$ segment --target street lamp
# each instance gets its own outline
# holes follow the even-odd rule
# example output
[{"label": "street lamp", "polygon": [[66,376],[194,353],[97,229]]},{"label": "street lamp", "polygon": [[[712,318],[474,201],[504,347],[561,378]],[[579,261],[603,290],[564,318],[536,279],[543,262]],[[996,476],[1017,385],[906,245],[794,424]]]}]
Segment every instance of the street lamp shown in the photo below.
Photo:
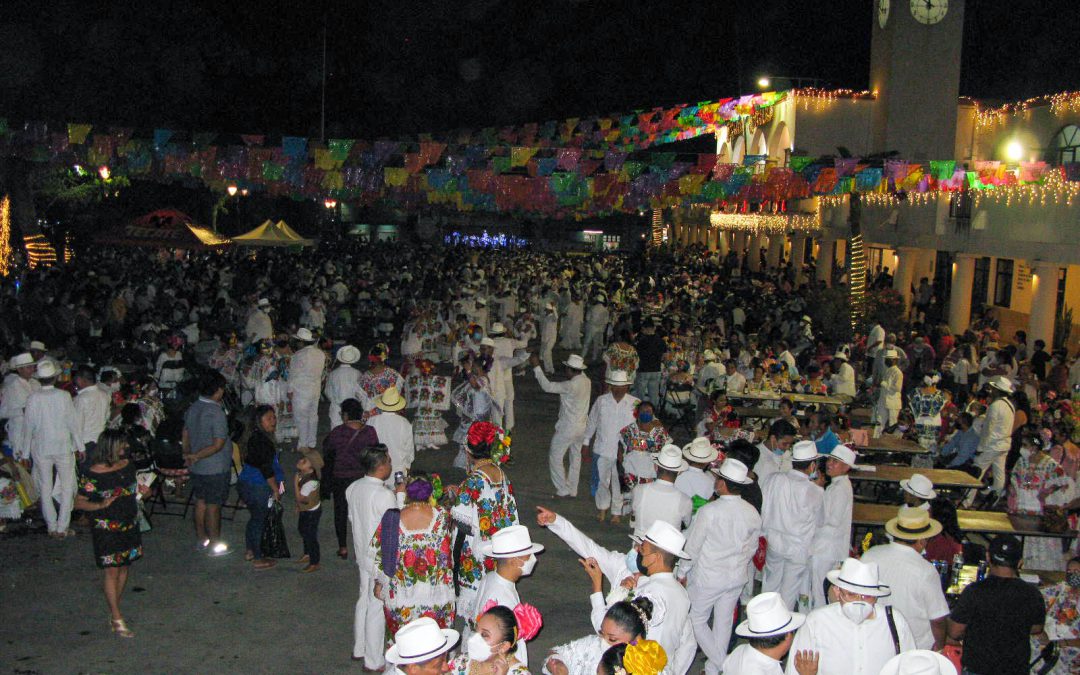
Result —
[{"label": "street lamp", "polygon": [[1022,144],[1018,140],[1013,140],[1006,145],[1006,158],[1012,162],[1019,162],[1022,158],[1024,154],[1024,149]]},{"label": "street lamp", "polygon": [[767,89],[771,86],[771,82],[770,78],[766,76],[762,76],[757,80],[757,84],[760,89]]},{"label": "street lamp", "polygon": [[106,165],[101,165],[98,170],[99,175],[103,181],[108,181],[110,177],[111,173],[110,168]]},{"label": "street lamp", "polygon": [[332,198],[326,198],[323,203],[325,208],[329,210],[330,209],[334,209],[337,205],[337,201]]},{"label": "street lamp", "polygon": [[235,184],[228,185],[226,191],[231,198],[237,194],[238,188]]}]

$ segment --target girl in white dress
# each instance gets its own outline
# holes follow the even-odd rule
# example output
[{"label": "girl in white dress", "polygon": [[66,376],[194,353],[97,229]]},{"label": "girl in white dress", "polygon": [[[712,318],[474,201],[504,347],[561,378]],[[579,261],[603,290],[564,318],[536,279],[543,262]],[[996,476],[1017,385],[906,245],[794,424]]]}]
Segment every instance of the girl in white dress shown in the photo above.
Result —
[{"label": "girl in white dress", "polygon": [[646,630],[654,610],[652,601],[644,596],[630,601],[615,602],[607,611],[597,634],[587,636],[557,647],[551,651],[542,671],[549,675],[571,675],[596,672],[604,654],[610,649],[621,644],[629,644],[645,638]]}]

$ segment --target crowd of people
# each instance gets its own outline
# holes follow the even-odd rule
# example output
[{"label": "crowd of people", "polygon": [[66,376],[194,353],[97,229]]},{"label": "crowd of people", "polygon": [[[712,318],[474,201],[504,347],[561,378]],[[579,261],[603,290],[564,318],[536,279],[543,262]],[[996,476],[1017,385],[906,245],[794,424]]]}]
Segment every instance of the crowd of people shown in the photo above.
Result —
[{"label": "crowd of people", "polygon": [[[255,572],[276,567],[266,544],[286,499],[297,508],[304,573],[320,570],[319,524],[323,508],[332,508],[337,557],[355,559],[360,577],[352,655],[365,670],[413,673],[687,673],[700,653],[706,673],[953,673],[1025,673],[1034,648],[1063,673],[1080,667],[1080,560],[1056,538],[969,537],[958,525],[956,500],[919,473],[901,483],[904,502],[869,546],[851,546],[854,487],[848,475],[867,460],[856,449],[873,437],[890,436],[922,447],[915,466],[962,469],[987,482],[965,505],[1035,517],[1062,534],[1076,530],[1080,458],[1071,391],[1080,381],[1079,362],[1018,331],[1007,344],[990,318],[959,335],[926,321],[926,305],[889,329],[879,324],[843,340],[827,340],[811,316],[824,283],[789,265],[752,273],[744,256],[702,250],[637,257],[374,244],[284,253],[165,254],[104,248],[86,251],[64,266],[34,270],[0,287],[0,342],[8,357],[0,404],[5,433],[0,515],[11,530],[33,505],[53,539],[74,536],[73,520],[89,525],[114,633],[133,636],[119,608],[130,565],[142,556],[140,504],[188,489],[194,506],[195,548],[213,557],[233,552],[221,533],[221,510],[234,490],[248,512],[242,555]],[[526,644],[541,629],[541,612],[518,595],[517,581],[536,572],[539,551],[514,496],[509,466],[516,423],[515,384],[530,376],[560,403],[550,439],[544,437],[555,503],[590,491],[598,521],[628,527],[630,550],[606,550],[556,511],[540,507],[534,521],[576,552],[591,583],[591,634],[530,659]],[[418,451],[452,446],[465,477],[458,485],[411,468]],[[958,556],[987,570],[949,604],[936,562],[957,565]],[[1021,568],[1065,573],[1064,581],[1039,589],[1018,577]],[[280,460],[285,446],[299,453],[291,478]]]}]

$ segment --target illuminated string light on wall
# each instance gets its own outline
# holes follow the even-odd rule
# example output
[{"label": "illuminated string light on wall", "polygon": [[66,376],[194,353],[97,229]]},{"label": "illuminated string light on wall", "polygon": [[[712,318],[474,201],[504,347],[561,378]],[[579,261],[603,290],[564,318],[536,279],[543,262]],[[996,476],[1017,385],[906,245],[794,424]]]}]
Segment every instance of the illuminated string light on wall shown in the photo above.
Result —
[{"label": "illuminated string light on wall", "polygon": [[1080,112],[1080,91],[1067,91],[1054,94],[1040,96],[1005,104],[996,108],[979,109],[976,101],[976,125],[981,129],[987,129],[1006,122],[1010,118],[1020,118],[1027,114],[1034,107],[1048,106],[1054,115]]},{"label": "illuminated string light on wall", "polygon": [[853,100],[872,100],[876,98],[876,92],[866,90],[860,91],[848,89],[839,89],[831,90],[809,87],[796,89],[792,91],[797,106],[801,104],[804,110],[822,110],[830,107],[842,99]]},{"label": "illuminated string light on wall", "polygon": [[973,206],[978,207],[984,200],[997,205],[1013,206],[1013,204],[1031,206],[1072,206],[1073,202],[1080,197],[1080,183],[1067,181],[1057,172],[1050,172],[1043,184],[1034,184],[999,186],[992,189],[972,190],[968,193],[973,197]]},{"label": "illuminated string light on wall", "polygon": [[57,255],[55,249],[43,234],[24,235],[24,245],[26,249],[30,268],[33,269],[42,266],[48,267],[57,263]]},{"label": "illuminated string light on wall", "polygon": [[662,215],[662,209],[655,207],[652,211],[650,239],[650,246],[658,248],[662,246],[664,241],[664,225]]},{"label": "illuminated string light on wall", "polygon": [[13,251],[10,240],[11,234],[11,205],[9,196],[4,195],[0,202],[0,275],[5,277],[10,274]]},{"label": "illuminated string light on wall", "polygon": [[851,236],[850,243],[851,266],[849,277],[849,293],[851,309],[851,324],[854,331],[865,314],[866,302],[866,253],[862,233]]},{"label": "illuminated string light on wall", "polygon": [[70,263],[75,259],[74,242],[74,237],[70,232],[65,234],[63,256],[65,265]]},{"label": "illuminated string light on wall", "polygon": [[731,214],[720,212],[711,212],[710,217],[710,224],[724,230],[732,230],[754,234],[778,234],[790,232],[813,232],[822,228],[817,214]]}]

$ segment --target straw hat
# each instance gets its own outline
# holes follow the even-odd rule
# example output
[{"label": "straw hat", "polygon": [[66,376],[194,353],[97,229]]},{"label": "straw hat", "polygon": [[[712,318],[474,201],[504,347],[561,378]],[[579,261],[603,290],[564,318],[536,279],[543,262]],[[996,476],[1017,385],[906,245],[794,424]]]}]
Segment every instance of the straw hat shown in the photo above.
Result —
[{"label": "straw hat", "polygon": [[480,342],[480,346],[486,347],[490,347],[494,348],[495,346],[494,340],[489,337],[483,337]]},{"label": "straw hat", "polygon": [[425,662],[451,650],[459,640],[460,634],[454,629],[441,629],[434,619],[427,617],[422,617],[406,624],[400,628],[394,636],[394,643],[384,655],[387,662],[397,665]]},{"label": "straw hat", "polygon": [[513,558],[537,553],[544,550],[544,546],[532,542],[528,528],[522,525],[514,525],[499,530],[492,535],[490,540],[479,545],[478,550],[484,556],[494,558]]},{"label": "straw hat", "polygon": [[51,378],[57,376],[59,372],[55,363],[50,360],[44,360],[37,364],[34,376],[35,378],[42,379]]},{"label": "straw hat", "polygon": [[375,404],[377,408],[385,412],[396,412],[401,410],[406,407],[406,400],[400,394],[396,386],[390,386],[376,400]]},{"label": "straw hat", "polygon": [[36,361],[30,353],[26,352],[25,353],[21,353],[11,358],[8,365],[12,370],[24,367],[36,365]]},{"label": "straw hat", "polygon": [[938,495],[934,488],[933,482],[923,474],[916,473],[912,475],[910,479],[903,479],[899,481],[901,489],[918,498],[929,501],[935,499]]},{"label": "straw hat", "polygon": [[993,388],[1008,394],[1014,393],[1014,387],[1012,382],[1004,376],[999,376],[994,377],[988,382],[989,386]]},{"label": "straw hat", "polygon": [[631,382],[626,371],[622,370],[614,370],[610,372],[605,380],[606,383],[613,386],[630,386]]},{"label": "straw hat", "polygon": [[503,335],[506,331],[504,325],[500,322],[494,322],[489,332],[489,335],[496,336]]},{"label": "straw hat", "polygon": [[706,349],[703,353],[703,360],[706,362],[714,362],[718,360],[716,353],[711,349]]},{"label": "straw hat", "polygon": [[588,368],[579,354],[571,354],[564,362],[565,365],[576,370],[584,371]]},{"label": "straw hat", "polygon": [[745,485],[753,482],[749,475],[749,469],[744,463],[736,459],[730,458],[726,458],[721,464],[719,468],[711,470],[713,474],[732,482]]},{"label": "straw hat", "polygon": [[885,527],[886,532],[894,538],[909,541],[932,538],[942,531],[942,525],[937,521],[931,518],[928,511],[918,507],[900,506],[897,516],[886,522]]},{"label": "straw hat", "polygon": [[737,635],[749,638],[761,638],[784,634],[794,631],[801,627],[805,621],[805,615],[792,612],[785,606],[779,593],[773,592],[765,592],[754,597],[746,606],[747,619],[739,624],[735,630]]},{"label": "straw hat", "polygon": [[817,449],[816,443],[805,439],[794,444],[792,448],[792,457],[793,461],[808,461],[820,458],[821,456]]},{"label": "straw hat", "polygon": [[261,309],[266,309],[270,307],[270,301],[266,298],[260,298],[257,303],[257,307]]},{"label": "straw hat", "polygon": [[339,349],[337,353],[337,360],[341,363],[350,365],[356,363],[361,359],[361,354],[358,348],[352,345],[347,344]]},{"label": "straw hat", "polygon": [[34,340],[29,343],[28,349],[32,351],[47,351],[44,343],[40,341]]},{"label": "straw hat", "polygon": [[685,537],[678,529],[665,521],[656,520],[642,538],[633,534],[629,537],[639,545],[646,541],[680,558],[690,559],[690,555],[684,551]]},{"label": "straw hat", "polygon": [[956,667],[946,656],[930,650],[912,650],[897,655],[888,660],[880,671],[880,675],[957,675]]},{"label": "straw hat", "polygon": [[682,450],[673,444],[669,444],[662,447],[660,451],[653,455],[653,462],[660,468],[680,473],[684,471],[689,467],[687,463],[683,458]]},{"label": "straw hat", "polygon": [[305,342],[314,342],[315,340],[314,336],[308,328],[299,328],[296,333],[292,336],[296,339]]},{"label": "straw hat", "polygon": [[827,579],[834,585],[856,594],[875,597],[884,597],[891,594],[889,587],[879,582],[879,569],[877,563],[865,563],[855,558],[847,558],[843,563],[840,569],[827,572]]},{"label": "straw hat", "polygon": [[700,463],[710,463],[714,461],[718,458],[718,452],[713,446],[707,437],[697,437],[682,448],[683,455],[688,461]]}]

